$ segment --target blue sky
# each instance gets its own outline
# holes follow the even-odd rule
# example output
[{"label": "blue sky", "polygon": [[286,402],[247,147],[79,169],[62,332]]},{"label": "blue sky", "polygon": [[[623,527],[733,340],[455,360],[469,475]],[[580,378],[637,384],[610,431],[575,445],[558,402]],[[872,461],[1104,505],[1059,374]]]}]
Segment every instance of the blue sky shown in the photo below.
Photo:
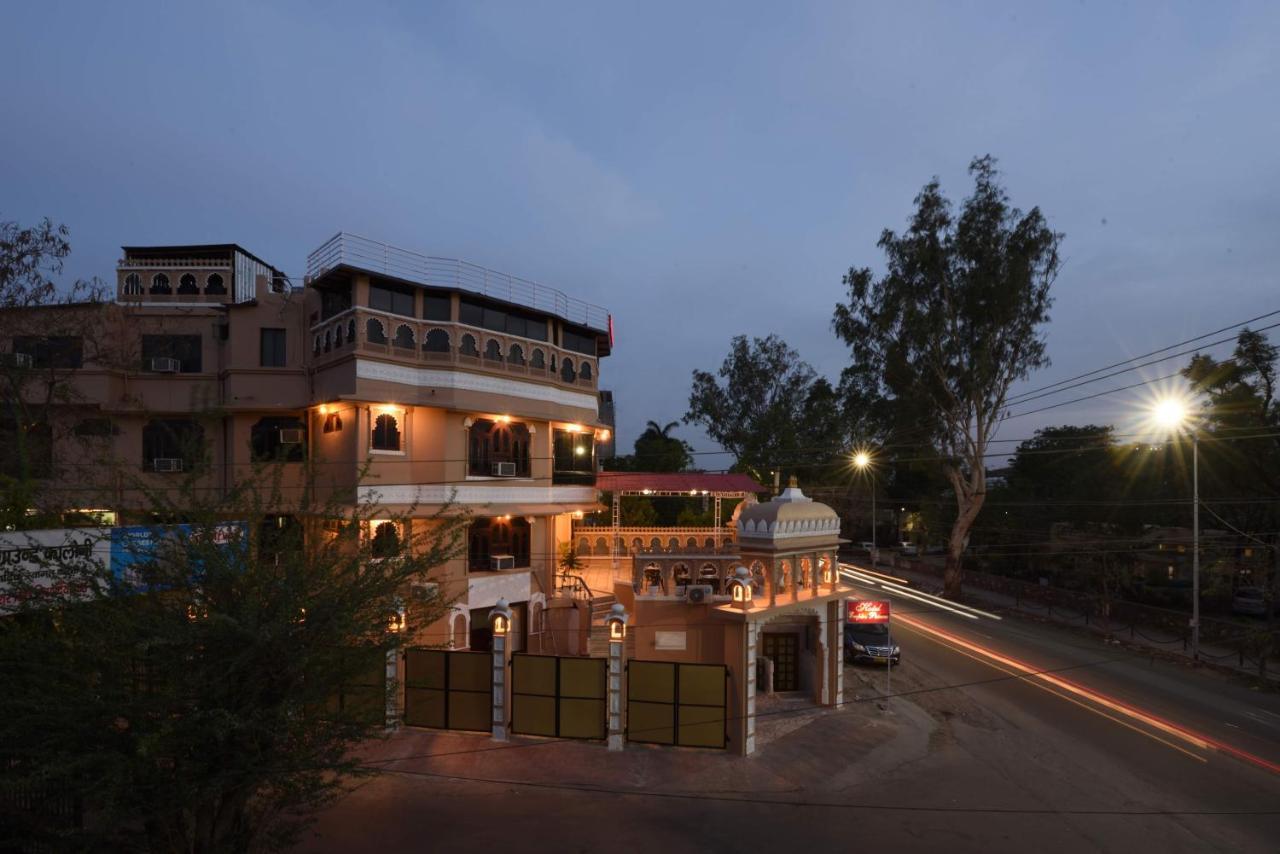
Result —
[{"label": "blue sky", "polygon": [[[996,154],[1015,203],[1040,206],[1067,238],[1048,343],[1054,366],[1031,379],[1038,386],[1280,307],[1280,50],[1280,4],[1000,4],[494,3],[44,3],[10,4],[0,36],[7,127],[0,135],[0,217],[28,222],[46,214],[71,226],[75,251],[69,274],[110,278],[120,244],[235,241],[300,278],[308,251],[341,229],[433,254],[458,257],[550,284],[612,311],[619,343],[601,373],[618,400],[621,444],[628,447],[646,420],[673,421],[686,410],[691,369],[718,367],[732,335],[780,333],[823,373],[835,378],[847,356],[828,328],[845,268],[880,263],[875,243],[882,228],[902,226],[918,188],[936,173],[954,198],[967,192],[966,164],[976,154]],[[1135,399],[1120,395],[1006,423],[1001,438],[1021,438],[1047,423],[1118,422]],[[680,428],[700,450],[712,447],[696,430]]]}]

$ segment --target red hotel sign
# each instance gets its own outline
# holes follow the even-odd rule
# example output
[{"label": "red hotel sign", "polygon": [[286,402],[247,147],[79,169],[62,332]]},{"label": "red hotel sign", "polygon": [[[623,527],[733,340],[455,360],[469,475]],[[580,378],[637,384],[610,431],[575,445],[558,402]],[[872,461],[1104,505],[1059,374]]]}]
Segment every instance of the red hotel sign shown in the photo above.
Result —
[{"label": "red hotel sign", "polygon": [[890,618],[890,602],[886,600],[882,601],[864,600],[847,600],[847,622],[864,624],[871,623],[888,623]]}]

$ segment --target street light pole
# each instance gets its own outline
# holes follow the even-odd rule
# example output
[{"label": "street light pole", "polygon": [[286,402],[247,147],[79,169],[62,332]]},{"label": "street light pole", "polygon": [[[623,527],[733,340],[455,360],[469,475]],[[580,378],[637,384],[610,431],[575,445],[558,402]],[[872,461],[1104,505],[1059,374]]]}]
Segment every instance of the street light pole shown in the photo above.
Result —
[{"label": "street light pole", "polygon": [[871,542],[872,544],[871,557],[873,568],[878,564],[878,554],[876,530],[877,525],[876,506],[876,488],[874,471],[872,471],[870,480],[871,488]]},{"label": "street light pole", "polygon": [[1191,623],[1193,660],[1199,660],[1200,634],[1200,539],[1198,485],[1198,436],[1193,426],[1192,431],[1193,457],[1193,613]]}]

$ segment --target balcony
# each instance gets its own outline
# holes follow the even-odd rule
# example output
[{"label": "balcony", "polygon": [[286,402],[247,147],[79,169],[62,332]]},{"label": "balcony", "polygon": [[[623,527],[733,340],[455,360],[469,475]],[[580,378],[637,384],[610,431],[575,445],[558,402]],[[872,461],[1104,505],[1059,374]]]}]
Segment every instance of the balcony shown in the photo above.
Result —
[{"label": "balcony", "polygon": [[603,332],[609,331],[609,314],[604,308],[569,297],[560,290],[459,260],[424,255],[347,233],[340,232],[308,255],[306,277],[308,285],[332,270],[343,266],[376,273],[427,286],[458,290],[525,307]]},{"label": "balcony", "polygon": [[[457,323],[421,320],[360,307],[347,310],[312,326],[312,361],[318,368],[352,355],[368,356],[421,367],[459,367],[506,377],[525,378],[594,394],[598,384],[598,362],[596,358],[554,346],[546,342],[499,333]],[[382,340],[370,340],[370,320],[376,321]],[[573,366],[572,379],[562,370],[567,359]],[[520,359],[513,359],[513,348],[518,348]]]}]

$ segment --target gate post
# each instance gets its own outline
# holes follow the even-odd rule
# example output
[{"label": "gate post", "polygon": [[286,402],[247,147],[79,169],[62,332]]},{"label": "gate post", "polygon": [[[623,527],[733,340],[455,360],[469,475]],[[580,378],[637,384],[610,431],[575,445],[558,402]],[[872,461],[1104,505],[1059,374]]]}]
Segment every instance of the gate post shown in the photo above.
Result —
[{"label": "gate post", "polygon": [[508,655],[507,634],[511,624],[511,611],[505,598],[500,598],[490,613],[489,618],[492,629],[492,739],[501,742],[508,741],[507,710],[509,708],[507,670]]},{"label": "gate post", "polygon": [[607,738],[607,750],[612,751],[621,751],[624,747],[624,737],[622,721],[622,679],[626,629],[628,617],[621,603],[614,603],[606,620],[609,640],[608,647],[607,702],[608,727]]}]

